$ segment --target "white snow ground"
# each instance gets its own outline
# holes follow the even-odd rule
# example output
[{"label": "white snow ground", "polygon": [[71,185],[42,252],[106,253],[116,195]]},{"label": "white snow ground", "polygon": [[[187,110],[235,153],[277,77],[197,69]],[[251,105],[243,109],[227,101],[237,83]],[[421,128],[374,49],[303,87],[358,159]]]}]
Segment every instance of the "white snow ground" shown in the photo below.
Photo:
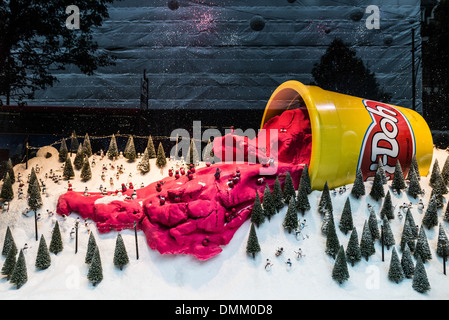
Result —
[{"label": "white snow ground", "polygon": [[[27,201],[14,199],[11,203],[9,212],[0,214],[0,243],[2,247],[7,225],[11,228],[12,234],[19,249],[26,243],[30,246],[25,255],[29,281],[18,289],[4,278],[0,279],[0,299],[31,300],[36,299],[84,299],[101,300],[105,299],[238,300],[364,299],[449,299],[449,276],[444,276],[442,261],[436,254],[438,227],[426,231],[433,256],[425,265],[431,287],[429,292],[421,294],[412,289],[412,279],[406,279],[398,284],[390,282],[387,277],[392,249],[385,251],[385,261],[381,262],[381,245],[376,241],[376,253],[367,261],[363,260],[353,267],[349,266],[350,279],[341,286],[330,277],[335,260],[325,254],[325,238],[320,232],[322,218],[316,210],[321,191],[314,191],[309,197],[312,208],[301,219],[307,219],[306,231],[310,238],[298,241],[293,234],[288,234],[282,227],[286,207],[269,222],[267,221],[256,230],[262,250],[254,259],[246,254],[246,244],[250,226],[249,220],[238,230],[232,240],[219,255],[207,261],[200,261],[193,257],[184,255],[162,255],[148,247],[143,232],[138,232],[139,260],[136,259],[134,230],[121,231],[131,262],[121,271],[114,267],[112,260],[117,232],[99,235],[93,223],[91,227],[100,249],[104,276],[104,280],[95,287],[87,281],[87,266],[84,262],[88,238],[87,231],[83,224],[79,230],[79,251],[75,255],[75,241],[68,236],[78,215],[72,214],[65,221],[58,215],[64,242],[64,250],[57,255],[51,254],[52,264],[47,270],[37,271],[34,266],[38,246],[34,231],[34,217],[25,217],[21,214],[27,206]],[[40,211],[43,217],[38,226],[39,238],[42,233],[49,244],[53,227],[51,218],[46,217],[46,209],[55,211],[58,197],[67,190],[66,180],[59,185],[47,179],[49,197],[43,197],[44,205]],[[60,168],[56,148],[46,147],[40,150],[37,157],[29,160],[28,171],[23,163],[15,167],[16,174],[20,171],[25,179],[31,168],[38,164],[41,168],[39,179],[51,168]],[[137,162],[130,164],[120,158],[116,163],[125,165],[125,172],[120,178],[120,184],[127,181],[129,172],[133,173],[132,183],[137,187],[159,179],[163,176],[152,161],[151,172],[143,177],[135,171]],[[358,200],[351,199],[354,223],[360,238],[364,221],[368,218],[367,202],[374,205],[377,215],[382,202],[375,203],[368,195]],[[79,171],[73,183],[75,191],[83,191],[86,185],[91,192],[97,189],[101,183],[100,174],[102,165],[97,155],[92,180],[86,183],[79,181]],[[399,205],[405,202],[413,202],[412,212],[416,223],[420,225],[424,212],[419,212],[416,206],[418,199],[409,198],[403,191],[400,196],[393,196],[393,203]],[[337,227],[345,200],[349,195],[351,185],[345,194],[333,197],[334,215]],[[404,220],[399,219],[395,210],[396,217],[391,223],[398,249]],[[441,168],[448,154],[441,150],[435,150],[434,159],[438,159]],[[428,188],[423,200],[427,205],[430,194],[427,177],[422,177],[420,186]],[[336,229],[340,242],[345,248],[350,237]],[[267,257],[275,264],[270,272],[263,270]],[[306,256],[297,262],[294,252],[300,247]],[[291,270],[285,269],[286,258],[292,258],[293,266]],[[279,258],[274,255],[277,247],[283,247],[285,251]],[[47,151],[54,155],[46,160],[44,156]],[[370,183],[366,183],[368,194],[371,187]],[[115,171],[109,170],[115,181]],[[443,222],[448,235],[448,223]],[[0,263],[2,266],[5,258],[1,256]],[[17,197],[17,182],[14,186]]]}]

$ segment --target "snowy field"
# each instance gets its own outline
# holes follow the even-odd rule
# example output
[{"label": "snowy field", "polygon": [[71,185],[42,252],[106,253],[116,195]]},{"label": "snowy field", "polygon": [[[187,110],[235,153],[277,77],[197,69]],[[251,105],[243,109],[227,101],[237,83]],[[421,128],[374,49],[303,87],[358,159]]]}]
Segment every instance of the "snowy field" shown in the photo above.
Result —
[{"label": "snowy field", "polygon": [[[424,264],[432,290],[424,294],[413,291],[411,279],[406,279],[398,284],[389,281],[387,277],[392,249],[385,249],[385,262],[381,258],[381,246],[377,240],[375,247],[376,252],[368,261],[362,260],[353,267],[348,264],[350,279],[340,286],[331,276],[334,260],[325,253],[325,238],[320,231],[322,216],[316,211],[321,192],[313,191],[309,198],[312,209],[298,218],[307,220],[305,231],[308,238],[297,240],[295,236],[284,231],[282,224],[287,208],[282,209],[272,220],[261,225],[257,230],[261,251],[254,259],[246,254],[246,246],[250,225],[249,220],[238,230],[231,241],[218,256],[206,261],[200,261],[193,257],[182,255],[162,255],[148,247],[143,232],[138,232],[139,260],[136,259],[134,230],[121,231],[131,262],[121,270],[113,266],[113,257],[117,232],[99,235],[92,220],[89,226],[96,238],[101,256],[104,278],[95,288],[87,279],[88,266],[84,262],[88,239],[87,229],[82,222],[79,231],[78,251],[75,255],[75,240],[69,236],[78,214],[72,214],[64,220],[61,216],[54,216],[59,220],[65,249],[57,255],[51,254],[51,266],[41,272],[34,267],[38,245],[35,236],[33,216],[27,217],[21,214],[27,209],[27,200],[17,200],[17,181],[14,185],[15,197],[8,212],[0,214],[0,243],[2,247],[6,230],[9,225],[19,250],[27,243],[29,247],[25,254],[28,276],[28,280],[19,290],[4,278],[0,279],[0,299],[69,299],[103,299],[242,300],[363,299],[449,299],[449,276],[443,275],[443,260],[436,255],[438,227],[426,231],[433,258]],[[47,216],[47,209],[55,213],[58,197],[67,190],[67,182],[63,180],[59,185],[48,179],[47,184],[48,197],[43,196],[43,206],[40,210],[42,217],[38,224],[38,233],[43,235],[49,245],[54,222],[52,218]],[[124,159],[118,159],[115,163],[124,165],[125,171],[117,182],[114,171],[108,169],[117,186],[131,180],[136,187],[158,180],[165,176],[167,169],[162,175],[151,159],[151,172],[141,176],[136,169],[137,162],[129,163]],[[27,171],[23,163],[14,167],[16,175],[21,172],[25,180],[31,168],[37,165],[41,168],[38,178],[42,179],[51,168],[61,174],[56,148],[46,147],[38,151],[38,156],[29,161]],[[360,239],[363,224],[369,215],[367,204],[373,205],[378,217],[382,201],[376,202],[367,195],[357,201],[351,197],[353,219]],[[97,191],[102,182],[100,178],[102,163],[97,155],[91,181],[84,183],[79,178],[79,170],[72,182],[75,191]],[[412,201],[411,213],[419,226],[425,211],[417,210],[418,199],[409,198],[406,193],[393,196],[393,206]],[[349,184],[346,193],[332,196],[336,226],[340,218],[344,203],[352,188]],[[404,219],[398,219],[396,208],[395,219],[390,221],[400,258],[402,254],[399,248]],[[448,155],[446,151],[436,149],[433,157],[438,159],[441,168]],[[428,204],[430,193],[428,177],[422,177],[421,186],[427,188],[423,203]],[[345,235],[337,228],[337,234],[342,245],[346,248],[350,234]],[[442,219],[447,203],[447,194],[444,207],[440,212],[439,219],[444,225],[447,235],[449,226]],[[300,247],[305,257],[297,261],[293,252]],[[270,272],[263,268],[268,257],[274,264]],[[284,253],[277,258],[274,253],[278,247],[284,247]],[[289,258],[294,262],[291,269],[286,268],[285,261]],[[368,195],[372,183],[366,182],[366,187]],[[48,152],[53,154],[48,160],[43,156]],[[6,258],[0,257],[2,265]],[[111,162],[105,158],[105,164]],[[390,182],[384,188],[389,188]]]}]

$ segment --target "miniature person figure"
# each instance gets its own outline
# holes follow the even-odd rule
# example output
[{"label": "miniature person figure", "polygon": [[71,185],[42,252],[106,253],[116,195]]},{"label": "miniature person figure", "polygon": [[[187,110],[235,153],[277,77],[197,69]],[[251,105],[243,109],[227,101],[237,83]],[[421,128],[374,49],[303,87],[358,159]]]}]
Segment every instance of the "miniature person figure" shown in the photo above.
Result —
[{"label": "miniature person figure", "polygon": [[136,190],[133,190],[133,193],[131,197],[134,201],[137,197]]},{"label": "miniature person figure", "polygon": [[299,247],[298,251],[295,251],[296,257],[297,260],[301,259],[303,256],[301,247],[300,249]]},{"label": "miniature person figure", "polygon": [[265,267],[264,267],[266,271],[270,271],[272,266],[274,265],[272,264],[270,259],[267,258],[266,262]]},{"label": "miniature person figure", "polygon": [[173,177],[173,169],[169,169],[168,172],[169,177]]},{"label": "miniature person figure", "polygon": [[220,178],[221,170],[220,172],[219,168],[217,168],[215,174],[214,175],[216,180],[219,180]]},{"label": "miniature person figure", "polygon": [[160,196],[159,199],[160,197],[160,205],[164,205],[165,204],[165,200],[166,201],[164,196]]},{"label": "miniature person figure", "polygon": [[285,261],[287,269],[291,269],[292,265],[291,259],[289,257],[286,262]]},{"label": "miniature person figure", "polygon": [[68,181],[68,191],[73,191],[73,189],[72,185],[70,181]]}]

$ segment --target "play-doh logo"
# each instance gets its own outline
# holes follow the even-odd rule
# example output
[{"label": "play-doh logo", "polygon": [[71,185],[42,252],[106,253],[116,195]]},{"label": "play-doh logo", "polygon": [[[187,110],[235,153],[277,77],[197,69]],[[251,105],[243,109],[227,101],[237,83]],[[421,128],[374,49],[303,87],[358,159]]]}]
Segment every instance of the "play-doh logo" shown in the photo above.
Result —
[{"label": "play-doh logo", "polygon": [[384,167],[388,179],[393,175],[397,160],[399,160],[406,175],[415,151],[415,141],[413,131],[406,117],[398,110],[392,106],[375,101],[365,100],[363,102],[366,109],[372,118],[372,122],[365,134],[358,163],[358,169],[361,168],[365,181],[374,177],[377,169],[379,158]]}]

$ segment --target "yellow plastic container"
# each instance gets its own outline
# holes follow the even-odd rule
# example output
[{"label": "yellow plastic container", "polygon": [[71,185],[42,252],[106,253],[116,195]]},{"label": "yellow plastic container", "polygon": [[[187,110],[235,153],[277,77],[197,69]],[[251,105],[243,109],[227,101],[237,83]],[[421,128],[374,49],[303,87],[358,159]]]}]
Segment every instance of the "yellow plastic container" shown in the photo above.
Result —
[{"label": "yellow plastic container", "polygon": [[357,170],[361,167],[365,180],[369,180],[374,176],[379,158],[382,160],[387,176],[391,176],[398,159],[406,176],[414,154],[415,154],[422,177],[427,175],[431,164],[433,153],[433,142],[430,130],[425,120],[416,112],[410,109],[400,107],[324,90],[315,86],[308,86],[296,81],[288,81],[279,86],[274,92],[268,102],[262,119],[261,128],[271,118],[287,110],[295,108],[303,108],[309,115],[312,137],[312,148],[309,166],[309,173],[313,189],[321,190],[327,180],[330,189],[355,182],[354,181]]}]

